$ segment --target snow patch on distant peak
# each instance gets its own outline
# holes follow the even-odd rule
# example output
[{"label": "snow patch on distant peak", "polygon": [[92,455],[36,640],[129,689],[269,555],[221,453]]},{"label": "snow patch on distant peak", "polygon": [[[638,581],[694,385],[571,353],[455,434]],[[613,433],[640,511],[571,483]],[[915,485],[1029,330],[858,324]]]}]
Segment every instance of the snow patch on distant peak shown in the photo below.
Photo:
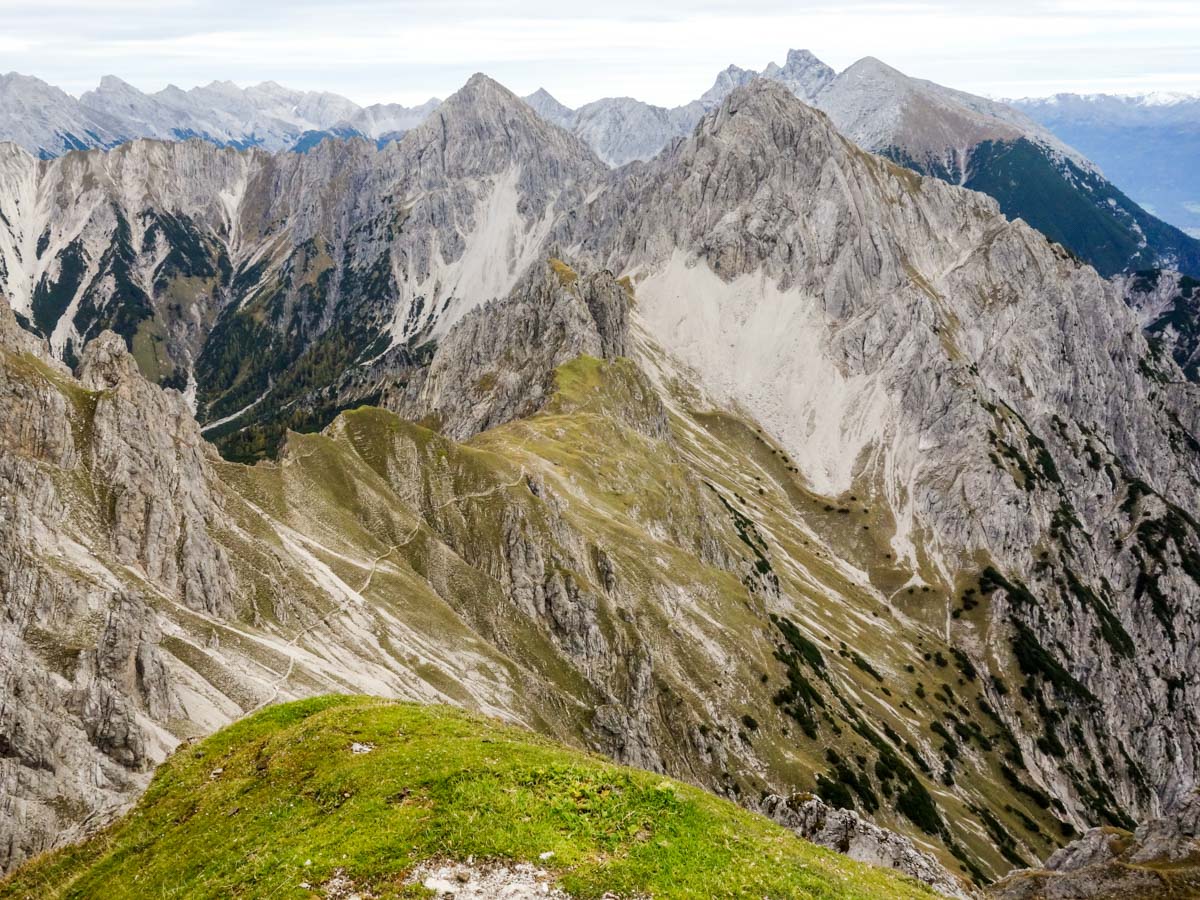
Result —
[{"label": "snow patch on distant peak", "polygon": [[1200,99],[1196,96],[1181,92],[1158,91],[1135,97],[1135,102],[1148,106],[1171,106]]}]

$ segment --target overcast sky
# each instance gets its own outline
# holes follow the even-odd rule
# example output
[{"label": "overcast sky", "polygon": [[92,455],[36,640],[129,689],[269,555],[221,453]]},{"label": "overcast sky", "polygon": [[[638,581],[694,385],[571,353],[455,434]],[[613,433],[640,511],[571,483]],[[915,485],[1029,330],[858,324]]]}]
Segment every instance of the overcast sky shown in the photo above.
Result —
[{"label": "overcast sky", "polygon": [[297,88],[333,90],[361,103],[392,101],[410,104],[452,92],[475,71],[485,71],[522,95],[542,85],[572,107],[602,96],[629,95],[666,106],[687,102],[709,87],[716,72],[730,63],[758,70],[771,60],[782,61],[788,47],[808,48],[839,71],[860,57],[873,55],[910,74],[992,97],[1039,96],[1061,91],[1091,92],[1200,91],[1200,0],[966,0],[962,2],[842,2],[727,0],[594,0],[585,4],[563,0],[449,0],[441,3],[316,0],[226,0],[172,3],[161,0],[45,0],[37,3],[0,1],[0,69],[35,75],[77,94],[93,86],[102,74],[115,74],[145,90],[228,79],[243,85],[269,79]]}]

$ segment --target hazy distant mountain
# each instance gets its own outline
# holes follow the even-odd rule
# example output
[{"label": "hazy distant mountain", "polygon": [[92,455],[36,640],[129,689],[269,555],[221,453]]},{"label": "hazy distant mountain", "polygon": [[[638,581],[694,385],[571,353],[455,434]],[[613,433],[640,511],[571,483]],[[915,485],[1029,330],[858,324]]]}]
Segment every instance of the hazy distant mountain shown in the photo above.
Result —
[{"label": "hazy distant mountain", "polygon": [[574,111],[558,101],[542,87],[523,99],[530,106],[544,119],[567,128],[574,115]]},{"label": "hazy distant mountain", "polygon": [[1012,104],[1096,161],[1108,177],[1151,213],[1200,238],[1200,97],[1160,93],[1135,96],[1060,94],[1050,98],[1016,100]]},{"label": "hazy distant mountain", "polygon": [[398,104],[379,104],[364,108],[335,93],[291,90],[270,81],[242,89],[228,80],[186,90],[173,86],[147,94],[115,76],[105,76],[96,88],[83,94],[78,100],[36,78],[11,73],[0,78],[0,139],[9,140],[42,157],[53,157],[69,150],[111,146],[140,137],[174,140],[198,137],[223,146],[246,147],[256,146],[271,151],[308,148],[327,136],[360,136],[379,141],[392,138],[418,125],[439,102],[436,98],[412,109]]},{"label": "hazy distant mountain", "polygon": [[432,98],[424,103],[414,107],[406,107],[399,104],[376,104],[357,110],[352,114],[341,120],[336,124],[352,129],[366,137],[377,139],[398,135],[417,127],[432,112],[440,106],[441,100]]},{"label": "hazy distant mountain", "polygon": [[[592,148],[603,161],[615,167],[637,160],[648,160],[673,140],[690,134],[705,112],[720,103],[729,92],[761,75],[757,72],[730,65],[716,77],[714,84],[695,101],[672,108],[658,107],[630,97],[600,99],[573,110],[562,104],[543,88],[524,99],[543,117],[573,132]],[[822,88],[834,79],[836,73],[806,50],[790,50],[783,66],[772,63],[760,74],[786,86],[801,99],[811,103]]]},{"label": "hazy distant mountain", "polygon": [[1022,218],[1108,275],[1148,268],[1170,268],[1200,274],[1200,242],[1146,212],[1105,177],[1085,155],[1013,107],[908,76],[869,57],[847,68],[817,94],[814,105],[828,113],[840,130],[863,147],[885,155],[920,172],[995,196],[1006,216]]},{"label": "hazy distant mountain", "polygon": [[130,137],[128,123],[110,112],[90,109],[68,94],[36,78],[11,72],[0,77],[0,139],[14,142],[37,156],[51,157],[73,149],[112,146]]}]

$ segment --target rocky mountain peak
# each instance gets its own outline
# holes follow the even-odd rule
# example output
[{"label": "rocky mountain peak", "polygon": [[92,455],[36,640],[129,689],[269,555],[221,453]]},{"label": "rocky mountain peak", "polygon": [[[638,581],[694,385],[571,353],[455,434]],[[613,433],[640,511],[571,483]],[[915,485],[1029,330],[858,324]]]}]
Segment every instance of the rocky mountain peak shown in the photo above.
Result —
[{"label": "rocky mountain peak", "polygon": [[794,48],[787,51],[784,69],[815,66],[819,66],[831,71],[833,70],[808,49],[798,49]]},{"label": "rocky mountain peak", "polygon": [[431,151],[436,151],[438,167],[451,177],[498,173],[511,166],[542,171],[548,176],[568,179],[601,170],[601,164],[579,139],[541,117],[519,97],[486,75],[478,72],[414,129],[404,135],[398,146],[402,152],[417,152],[423,163],[431,161]]},{"label": "rocky mountain peak", "polygon": [[845,73],[851,73],[858,76],[884,78],[900,82],[906,82],[910,80],[908,76],[874,56],[864,56],[846,68]]},{"label": "rocky mountain peak", "polygon": [[798,98],[784,86],[776,81],[762,77],[754,77],[731,92],[721,104],[721,108],[731,114],[751,112],[756,115],[768,116],[784,109],[795,110],[807,110],[809,114],[817,114],[816,110]]},{"label": "rocky mountain peak", "polygon": [[824,114],[803,102],[782,84],[765,78],[757,77],[731,92],[717,109],[703,119],[696,133],[716,139],[737,155],[769,154],[781,150],[792,150],[800,131],[815,128],[832,140],[835,136],[834,128]]},{"label": "rocky mountain peak", "polygon": [[[34,165],[4,193],[6,290],[44,335],[78,329],[81,381],[53,377],[18,353],[7,364],[7,423],[50,421],[11,440],[64,469],[51,488],[72,493],[31,506],[48,479],[21,460],[1,497],[39,511],[5,556],[0,532],[0,577],[30,571],[35,552],[72,606],[41,603],[35,584],[16,586],[35,660],[50,624],[105,610],[108,599],[67,592],[66,550],[34,542],[79,508],[76,543],[118,563],[109,582],[153,588],[166,615],[205,613],[203,623],[170,633],[182,693],[196,671],[235,672],[243,639],[272,651],[245,702],[188,700],[209,724],[316,684],[438,695],[380,672],[358,683],[354,667],[294,660],[313,622],[359,647],[374,600],[438,590],[487,645],[512,654],[536,631],[591,677],[581,702],[603,709],[580,740],[656,767],[702,771],[717,788],[753,742],[711,739],[706,721],[743,714],[713,694],[659,726],[660,680],[699,664],[722,671],[753,653],[742,677],[763,759],[809,747],[780,721],[790,715],[809,739],[855,743],[905,783],[910,831],[968,850],[994,876],[1005,861],[977,813],[1012,782],[1038,786],[1022,803],[1046,835],[1158,810],[1166,791],[1195,782],[1196,685],[1185,676],[1200,640],[1189,613],[1197,604],[1195,400],[1171,361],[1149,347],[1114,286],[982,195],[920,176],[856,147],[782,79],[750,77],[683,130],[673,111],[616,99],[578,120],[614,124],[615,148],[646,121],[675,136],[668,152],[610,173],[581,143],[489,78],[477,75],[417,129],[383,152],[363,141],[328,141],[306,156],[145,141]],[[311,427],[344,409],[326,437],[295,434],[287,466],[213,466],[183,395],[138,380],[127,342],[143,361],[159,335],[177,364],[156,360],[162,384],[195,384],[202,417],[244,459],[271,451],[268,428]],[[773,628],[806,658],[830,717],[774,702],[784,663]],[[930,725],[954,722],[914,690],[956,660],[964,743],[927,746]],[[972,116],[970,102],[868,60],[856,72],[922,93],[921,113]],[[89,710],[76,730],[122,767],[150,757],[110,732],[125,721]],[[710,639],[648,637],[649,611],[673,596]],[[644,562],[658,556],[717,569],[680,583]],[[764,768],[773,791],[809,786],[816,771]],[[664,388],[688,371],[716,415],[691,413],[690,388]],[[114,691],[176,719],[156,688],[145,699],[113,674]],[[48,687],[32,694],[49,730],[64,704]],[[877,694],[884,682],[905,687],[912,719]],[[389,635],[441,639],[446,618]],[[47,784],[44,828],[56,834],[58,785]],[[61,308],[30,302],[44,273]],[[836,711],[842,688],[864,698],[863,713]],[[63,670],[91,690],[90,657]],[[1087,771],[1113,787],[1105,798],[1071,773]],[[322,493],[334,470],[363,487]],[[152,619],[133,605],[114,620],[132,627]],[[207,290],[181,321],[176,297]],[[36,269],[22,252],[48,234]],[[867,813],[881,801],[868,781],[860,798]],[[766,611],[795,618],[795,641]],[[37,666],[52,688],[59,655]],[[809,57],[788,54],[792,70],[816,69]],[[359,405],[399,410],[421,428]],[[507,600],[526,620],[494,618]],[[837,841],[860,825],[838,816]],[[1146,726],[1144,709],[1173,710]],[[705,585],[726,584],[709,608]],[[146,630],[146,672],[157,637]],[[296,595],[315,597],[308,619]]]},{"label": "rocky mountain peak", "polygon": [[962,147],[988,140],[1012,140],[1021,136],[1021,130],[989,110],[977,105],[974,98],[910,77],[873,57],[864,57],[842,72],[822,93],[820,103],[845,134],[861,146],[879,152],[889,152],[922,165],[961,167],[961,162],[947,156]]},{"label": "rocky mountain peak", "polygon": [[452,105],[466,103],[486,103],[509,104],[518,102],[519,98],[499,82],[482,72],[476,72],[466,81],[462,87],[448,98],[445,104]]},{"label": "rocky mountain peak", "polygon": [[38,78],[13,71],[0,75],[0,88],[10,89],[33,89],[41,92],[66,94],[59,89]]},{"label": "rocky mountain peak", "polygon": [[114,389],[125,383],[143,381],[136,362],[129,352],[123,338],[111,331],[105,331],[88,343],[83,352],[79,367],[78,378],[87,389],[101,391]]},{"label": "rocky mountain peak", "polygon": [[565,126],[573,115],[573,110],[561,103],[544,88],[540,88],[533,93],[524,98],[525,102],[541,116],[549,121]]},{"label": "rocky mountain peak", "polygon": [[205,85],[194,88],[191,91],[218,91],[226,93],[244,93],[240,87],[231,80],[226,79],[224,80],[215,79]]},{"label": "rocky mountain peak", "polygon": [[780,67],[773,62],[762,72],[763,76],[780,82],[799,97],[808,101],[812,100],[836,78],[836,72],[807,49],[792,49],[788,51],[784,65]]},{"label": "rocky mountain peak", "polygon": [[743,69],[735,65],[730,65],[716,76],[713,86],[700,97],[700,101],[707,105],[714,105],[721,102],[732,90],[754,79],[758,75],[754,71]]},{"label": "rocky mountain peak", "polygon": [[134,87],[124,80],[117,76],[112,74],[107,74],[101,77],[97,89],[101,91],[114,91],[112,92],[137,91]]},{"label": "rocky mountain peak", "polygon": [[[0,350],[9,350],[19,353],[28,353],[41,358],[48,356],[44,343],[19,324],[6,297],[0,292]],[[14,145],[0,145],[0,147],[9,147]]]}]

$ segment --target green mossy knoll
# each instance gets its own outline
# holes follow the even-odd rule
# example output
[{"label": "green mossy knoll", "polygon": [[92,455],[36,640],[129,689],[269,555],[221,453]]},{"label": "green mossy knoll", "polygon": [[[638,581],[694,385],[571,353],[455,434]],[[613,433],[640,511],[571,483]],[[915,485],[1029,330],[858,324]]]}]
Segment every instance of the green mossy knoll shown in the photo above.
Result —
[{"label": "green mossy knoll", "polygon": [[[338,870],[381,898],[426,896],[424,889],[403,884],[414,864],[429,858],[525,860],[558,873],[563,888],[582,899],[612,893],[660,898],[900,898],[932,896],[923,887],[809,844],[768,821],[690,786],[564,747],[525,731],[445,707],[417,705],[362,697],[327,696],[268,708],[192,746],[183,746],[161,768],[133,812],[87,842],[42,856],[0,884],[0,898],[280,898],[325,896],[320,886]],[[374,748],[355,754],[354,743]]]}]

